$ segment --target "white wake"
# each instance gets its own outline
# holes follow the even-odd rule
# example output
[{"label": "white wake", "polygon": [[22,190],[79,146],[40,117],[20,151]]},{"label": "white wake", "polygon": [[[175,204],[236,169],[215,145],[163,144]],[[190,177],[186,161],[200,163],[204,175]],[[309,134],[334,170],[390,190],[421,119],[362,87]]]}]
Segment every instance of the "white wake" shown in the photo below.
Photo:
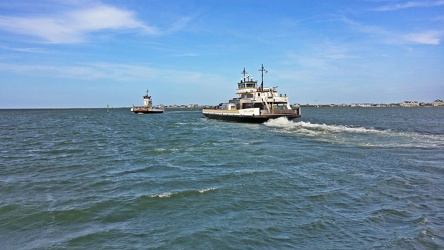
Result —
[{"label": "white wake", "polygon": [[353,144],[363,146],[379,146],[402,147],[424,147],[428,148],[433,147],[444,147],[444,136],[438,135],[423,134],[414,132],[403,132],[393,131],[389,129],[379,129],[339,125],[335,125],[319,124],[302,121],[295,122],[287,120],[286,118],[271,119],[263,124],[268,127],[269,127],[274,131],[281,133],[285,133],[301,135],[313,137],[317,139],[334,143],[342,143]]}]

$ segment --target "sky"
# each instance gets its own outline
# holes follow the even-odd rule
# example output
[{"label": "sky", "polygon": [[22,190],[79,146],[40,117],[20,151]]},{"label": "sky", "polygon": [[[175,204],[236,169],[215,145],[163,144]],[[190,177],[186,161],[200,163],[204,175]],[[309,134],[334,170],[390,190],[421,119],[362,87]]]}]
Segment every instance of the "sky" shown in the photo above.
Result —
[{"label": "sky", "polygon": [[405,101],[432,102],[437,99],[444,99],[444,0],[211,0],[101,0],[0,0],[0,108],[77,108],[128,107],[142,104],[142,97],[148,89],[154,104],[173,105],[189,104],[214,105],[233,98],[244,67],[251,77],[261,80],[260,70],[262,63],[268,72],[264,76],[264,87],[278,87],[280,94],[287,94],[291,103],[311,104],[394,103]]}]

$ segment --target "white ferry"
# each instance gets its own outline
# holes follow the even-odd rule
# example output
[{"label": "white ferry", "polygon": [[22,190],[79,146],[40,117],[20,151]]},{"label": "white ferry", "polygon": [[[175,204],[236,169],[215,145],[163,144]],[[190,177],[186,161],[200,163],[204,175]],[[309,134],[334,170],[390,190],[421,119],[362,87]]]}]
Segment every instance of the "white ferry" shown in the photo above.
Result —
[{"label": "white ferry", "polygon": [[133,106],[131,109],[131,111],[137,114],[159,113],[163,113],[164,112],[164,108],[159,106],[152,107],[152,101],[151,96],[148,95],[148,89],[143,97],[144,106]]},{"label": "white ferry", "polygon": [[243,77],[238,84],[238,88],[236,93],[239,97],[231,99],[228,103],[221,103],[213,109],[203,109],[202,112],[205,117],[212,119],[241,122],[252,122],[261,123],[273,118],[285,117],[290,120],[292,119],[301,117],[301,111],[300,106],[294,109],[290,106],[287,95],[278,94],[277,87],[263,87],[263,76],[265,71],[263,64],[261,68],[262,81],[259,87],[257,80],[253,80],[244,69],[242,73]]}]

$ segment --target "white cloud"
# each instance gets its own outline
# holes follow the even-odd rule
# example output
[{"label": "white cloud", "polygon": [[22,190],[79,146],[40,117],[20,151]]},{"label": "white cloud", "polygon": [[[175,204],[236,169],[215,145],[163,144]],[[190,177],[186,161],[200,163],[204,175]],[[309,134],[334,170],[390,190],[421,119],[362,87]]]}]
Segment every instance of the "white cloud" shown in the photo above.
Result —
[{"label": "white cloud", "polygon": [[444,35],[444,31],[431,30],[413,33],[409,33],[397,31],[387,30],[381,27],[375,26],[371,26],[358,23],[353,21],[349,19],[344,19],[344,22],[348,24],[352,28],[357,31],[375,38],[373,42],[377,43],[381,43],[397,45],[402,45],[408,43],[412,43],[430,45],[438,45],[441,43],[441,39]]},{"label": "white cloud", "polygon": [[72,21],[72,27],[77,30],[84,31],[94,31],[104,29],[119,29],[132,28],[141,29],[151,34],[157,33],[156,29],[145,25],[139,21],[135,20],[134,13],[127,11],[118,9],[114,7],[108,6],[99,6],[93,8],[82,10],[74,11],[67,14],[67,19]]},{"label": "white cloud", "polygon": [[443,32],[433,31],[427,31],[419,33],[414,33],[405,35],[405,39],[408,41],[421,44],[432,45],[439,45],[441,41],[441,38],[443,34]]},{"label": "white cloud", "polygon": [[178,57],[196,57],[201,55],[199,53],[189,52],[184,52],[186,53],[174,54],[171,56]]},{"label": "white cloud", "polygon": [[54,43],[68,43],[68,44],[85,42],[89,33],[105,30],[118,30],[133,29],[141,31],[147,34],[153,35],[159,33],[155,27],[146,25],[136,19],[133,12],[116,8],[111,6],[103,5],[97,5],[89,8],[81,9],[54,15],[24,17],[4,16],[0,16],[0,29],[19,34],[26,35],[38,38],[45,42]]},{"label": "white cloud", "polygon": [[41,48],[25,47],[14,47],[0,46],[0,49],[4,50],[13,51],[23,52],[32,53],[47,53],[47,51],[46,50]]},{"label": "white cloud", "polygon": [[99,63],[92,63],[76,64],[63,66],[57,65],[35,64],[22,64],[0,63],[0,72],[2,71],[20,75],[24,75],[34,77],[39,77],[84,80],[88,81],[93,80],[101,80],[127,82],[153,81],[153,80],[184,85],[188,84],[195,85],[206,85],[213,80],[218,77],[210,74],[203,74],[199,72],[188,71],[168,69],[162,69],[145,66],[125,64]]},{"label": "white cloud", "polygon": [[400,4],[388,5],[382,6],[375,9],[375,11],[390,11],[402,9],[417,7],[428,7],[439,6],[444,5],[444,1],[442,0],[438,1],[412,1]]},{"label": "white cloud", "polygon": [[54,78],[78,79],[83,80],[93,80],[102,79],[122,81],[141,80],[151,80],[158,76],[159,74],[157,70],[149,67],[132,65],[118,64],[96,63],[72,65],[65,66],[55,65],[27,64],[29,65],[18,64],[0,63],[0,71],[5,71],[22,75],[25,75],[37,77],[46,77],[50,76]]},{"label": "white cloud", "polygon": [[187,26],[191,19],[190,17],[184,17],[179,19],[165,32],[168,33],[172,33],[182,29]]}]

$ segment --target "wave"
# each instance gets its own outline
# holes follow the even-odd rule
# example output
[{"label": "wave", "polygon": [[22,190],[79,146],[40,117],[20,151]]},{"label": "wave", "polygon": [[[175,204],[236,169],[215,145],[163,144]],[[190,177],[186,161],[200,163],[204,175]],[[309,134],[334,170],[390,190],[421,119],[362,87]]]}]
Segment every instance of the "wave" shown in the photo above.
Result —
[{"label": "wave", "polygon": [[377,146],[400,147],[422,147],[420,148],[440,147],[444,147],[444,136],[438,135],[423,134],[415,132],[399,132],[388,129],[379,129],[341,125],[335,125],[319,124],[301,121],[297,122],[290,121],[285,118],[271,119],[263,124],[276,130],[275,131],[283,133],[297,134],[312,137],[334,143],[350,143],[362,146]]},{"label": "wave", "polygon": [[151,195],[150,197],[153,198],[169,198],[175,196],[185,196],[201,194],[218,189],[217,187],[213,187],[209,188],[205,188],[197,190],[187,190],[172,192],[167,192],[156,194]]},{"label": "wave", "polygon": [[370,128],[358,127],[352,127],[341,125],[313,124],[309,122],[299,121],[301,122],[293,122],[281,117],[282,118],[274,119],[270,120],[264,123],[266,126],[273,127],[278,127],[286,129],[297,129],[306,130],[309,132],[338,132],[359,133],[387,133],[391,130],[378,130]]}]

